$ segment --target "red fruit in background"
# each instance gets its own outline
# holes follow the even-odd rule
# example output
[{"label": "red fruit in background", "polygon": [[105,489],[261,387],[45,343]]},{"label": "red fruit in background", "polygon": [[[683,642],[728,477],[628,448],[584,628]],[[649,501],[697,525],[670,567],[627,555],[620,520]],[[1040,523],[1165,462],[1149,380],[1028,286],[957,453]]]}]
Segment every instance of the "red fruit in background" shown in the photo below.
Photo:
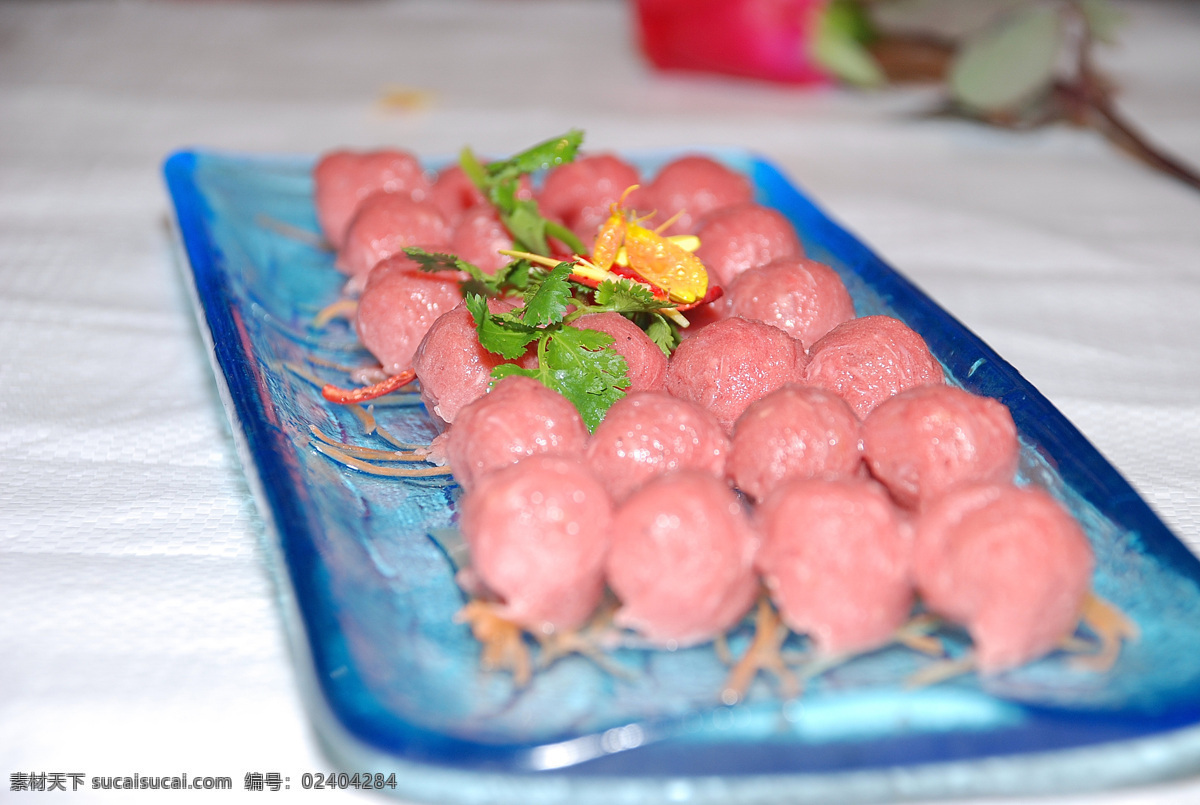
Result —
[{"label": "red fruit in background", "polygon": [[657,68],[711,72],[791,83],[825,83],[829,77],[810,54],[809,46],[816,35],[819,17],[826,4],[825,0],[637,0],[637,13],[641,48]]}]

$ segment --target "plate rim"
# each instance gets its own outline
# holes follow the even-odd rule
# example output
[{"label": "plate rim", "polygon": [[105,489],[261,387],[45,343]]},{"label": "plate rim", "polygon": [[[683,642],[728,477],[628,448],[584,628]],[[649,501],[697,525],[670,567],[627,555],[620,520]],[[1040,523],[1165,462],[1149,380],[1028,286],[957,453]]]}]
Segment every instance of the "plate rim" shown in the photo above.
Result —
[{"label": "plate rim", "polygon": [[[247,380],[227,368],[238,357],[236,325],[215,314],[207,300],[228,297],[213,257],[214,244],[203,221],[207,207],[193,175],[199,158],[243,159],[253,164],[294,164],[309,159],[299,155],[279,157],[191,149],[172,153],[162,167],[174,207],[176,231],[188,264],[183,270],[243,468],[264,521],[268,546],[275,559],[272,570],[298,666],[308,679],[306,700],[330,751],[353,769],[364,761],[393,767],[402,762],[431,774],[448,774],[462,785],[462,775],[495,784],[495,774],[407,759],[374,746],[350,730],[317,672],[319,664],[310,637],[313,613],[306,612],[297,590],[296,557],[285,544],[282,531],[305,518],[270,481],[282,471],[269,463],[280,459],[273,446],[267,406]],[[1063,773],[1050,788],[1021,787],[1017,793],[1058,792],[1088,786],[1109,787],[1179,776],[1200,769],[1200,727],[1174,727],[1145,737],[1002,757],[928,762],[911,766],[820,773],[792,772],[739,776],[741,796],[758,803],[775,800],[751,793],[764,777],[793,789],[791,797],[822,788],[816,781],[849,776],[874,792],[868,800],[897,795],[904,788],[906,796],[1002,793],[996,787],[949,789],[933,780],[920,784],[916,771],[926,767],[982,779],[998,766],[1014,763],[1024,768],[1052,755]],[[762,181],[775,182],[814,212],[834,240],[874,270],[884,270],[884,279],[909,302],[914,298],[943,325],[948,322],[989,359],[987,369],[1020,386],[1033,411],[1042,412],[1033,427],[1046,431],[1045,417],[1066,433],[1043,433],[1055,444],[1068,441],[1089,460],[1067,463],[1100,466],[1101,474],[1081,482],[1110,492],[1105,502],[1117,506],[1122,524],[1131,518],[1143,527],[1137,533],[1153,554],[1192,565],[1194,578],[1200,563],[1118,472],[1048,400],[984,342],[824,212],[767,159],[747,150],[723,149],[741,154],[753,168],[756,189]],[[629,775],[595,776],[569,771],[532,775],[547,779],[546,796],[561,790],[563,780],[576,781],[588,791],[599,791],[603,781],[628,785]],[[1175,759],[1132,766],[1108,759],[1098,766],[1089,759],[1123,746],[1157,757],[1166,749]],[[681,779],[709,779],[675,775],[662,783],[661,795],[671,799]],[[512,768],[500,773],[501,780],[519,776],[523,793],[531,781],[524,769]],[[712,154],[714,149],[666,149],[654,152],[661,155],[700,151]],[[729,775],[720,777],[723,798],[731,795]],[[611,801],[621,788],[618,784],[603,801]],[[1072,752],[1089,755],[1073,763]],[[657,778],[636,776],[643,783]],[[976,383],[990,382],[985,374]],[[269,456],[267,467],[258,463]]]}]

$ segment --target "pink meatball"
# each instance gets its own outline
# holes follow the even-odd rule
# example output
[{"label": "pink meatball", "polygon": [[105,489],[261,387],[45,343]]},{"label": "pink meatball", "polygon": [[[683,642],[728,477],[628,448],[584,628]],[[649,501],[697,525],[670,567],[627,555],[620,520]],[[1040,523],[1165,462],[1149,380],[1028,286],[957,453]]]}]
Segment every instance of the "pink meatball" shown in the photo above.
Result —
[{"label": "pink meatball", "polygon": [[661,223],[680,212],[673,225],[663,232],[668,235],[694,233],[703,217],[717,209],[753,201],[753,187],[745,177],[708,157],[694,155],[682,157],[664,166],[653,180],[635,199],[636,209],[645,212],[657,211],[655,221]]},{"label": "pink meatball", "polygon": [[585,315],[572,322],[571,326],[603,332],[615,338],[612,348],[626,359],[631,385],[629,391],[657,390],[664,389],[667,365],[667,357],[642,329],[620,314],[611,311]]},{"label": "pink meatball", "polygon": [[784,622],[795,631],[809,635],[821,653],[828,655],[866,651],[887,642],[909,616],[914,598],[910,574],[911,538],[883,487],[869,480],[794,480],[781,485],[757,511],[763,542],[756,563]]},{"label": "pink meatball", "polygon": [[531,455],[550,454],[579,458],[584,455],[589,433],[574,405],[557,392],[528,377],[516,375],[496,381],[490,392],[459,409],[446,441],[446,454],[455,478],[464,489],[469,490],[490,472]]},{"label": "pink meatball", "polygon": [[801,381],[808,359],[802,344],[778,328],[740,318],[730,318],[713,323],[680,344],[668,364],[666,387],[672,395],[695,402],[713,413],[728,431],[748,405],[787,383]]},{"label": "pink meatball", "polygon": [[495,209],[485,202],[462,213],[454,229],[449,248],[450,253],[455,254],[463,260],[480,268],[484,273],[493,274],[510,262],[510,258],[499,253],[500,249],[513,250],[513,241]]},{"label": "pink meatball", "polygon": [[536,633],[574,629],[583,624],[601,602],[604,586],[604,563],[611,531],[611,503],[602,486],[578,460],[539,454],[493,472],[462,498],[460,526],[470,553],[472,573],[504,603],[497,614]]},{"label": "pink meatball", "polygon": [[1075,630],[1089,586],[1094,560],[1089,542],[1075,519],[1045,491],[1005,485],[960,486],[929,505],[918,518],[914,558],[915,579],[922,599],[933,612],[966,626],[974,642],[978,667],[985,674],[1015,667],[1050,652]]},{"label": "pink meatball", "polygon": [[944,378],[941,367],[931,354],[921,336],[899,320],[886,316],[878,315],[853,319],[837,326],[809,348],[810,361],[804,374],[803,382],[830,390],[847,400],[861,419],[880,403],[903,390],[921,385],[942,383]]},{"label": "pink meatball", "polygon": [[864,455],[873,475],[886,486],[900,505],[910,508],[919,508],[957,485],[970,482],[991,483],[1011,483],[1017,468],[1019,449],[1015,425],[1008,409],[1000,402],[945,385],[916,387],[902,392],[880,404],[867,418],[863,427]]},{"label": "pink meatball", "polygon": [[609,154],[599,154],[584,157],[552,169],[547,175],[538,199],[540,209],[547,218],[562,223],[574,232],[590,248],[600,226],[611,214],[610,207],[621,198],[626,189],[640,182],[638,170],[623,160]]},{"label": "pink meatball", "polygon": [[753,500],[762,501],[778,486],[789,480],[814,478],[829,479],[847,478],[857,475],[862,467],[859,420],[846,402],[830,392],[814,387],[787,385],[752,403],[738,419],[733,429],[732,448],[727,471],[731,481]]},{"label": "pink meatball", "polygon": [[724,477],[730,442],[720,423],[707,411],[692,403],[658,392],[634,392],[615,402],[588,441],[587,461],[616,500],[623,500],[651,478],[685,468],[706,473],[718,478]]},{"label": "pink meatball", "polygon": [[483,195],[467,176],[459,164],[453,164],[439,171],[430,191],[429,200],[435,205],[446,221],[452,225],[456,224],[462,214],[473,207],[487,202]]},{"label": "pink meatball", "polygon": [[475,322],[471,313],[463,304],[436,319],[418,346],[413,358],[413,366],[421,385],[421,396],[430,415],[436,424],[443,425],[453,423],[462,407],[486,394],[491,383],[491,370],[505,361],[502,357],[483,348],[479,341]]},{"label": "pink meatball", "polygon": [[801,257],[792,257],[777,260],[741,273],[725,287],[724,306],[728,314],[761,321],[779,327],[806,344],[814,344],[836,326],[856,317],[853,302],[842,280],[834,270],[824,264]]},{"label": "pink meatball", "polygon": [[430,192],[430,185],[416,157],[406,152],[385,150],[363,153],[342,150],[323,155],[314,168],[314,199],[318,220],[327,240],[336,248],[340,248],[344,240],[347,225],[363,200],[377,191],[398,194],[416,201],[424,200]]},{"label": "pink meatball", "polygon": [[456,276],[422,272],[414,261],[401,254],[384,260],[369,275],[357,307],[355,326],[361,343],[379,360],[385,371],[394,374],[412,368],[414,353],[427,332],[441,315],[453,309],[463,300]]},{"label": "pink meatball", "polygon": [[782,258],[803,256],[803,250],[790,221],[777,211],[752,202],[718,209],[704,217],[696,233],[701,243],[696,255],[709,271],[717,285],[727,285],[743,272]]},{"label": "pink meatball", "polygon": [[689,323],[688,327],[680,330],[680,339],[686,339],[692,337],[708,326],[730,316],[727,312],[727,308],[722,297],[713,302],[698,306],[687,311],[683,314]]},{"label": "pink meatball", "polygon": [[415,201],[399,194],[376,193],[363,201],[347,228],[344,242],[337,256],[337,269],[353,276],[363,276],[379,262],[409,247],[420,247],[432,251],[446,251],[450,242],[451,230],[435,206],[429,202]]},{"label": "pink meatball", "polygon": [[656,645],[686,646],[712,639],[739,622],[755,600],[759,588],[752,561],[759,541],[744,506],[726,484],[704,473],[685,470],[658,477],[645,485],[618,507],[613,524],[613,538],[606,565],[608,583],[622,604],[614,619],[618,626],[630,628]]},{"label": "pink meatball", "polygon": [[[471,181],[459,165],[455,164],[441,170],[431,188],[429,198],[450,225],[454,225],[465,211],[488,201],[483,194]],[[533,198],[532,183],[528,175],[523,175],[519,181],[517,198],[525,200]]]}]

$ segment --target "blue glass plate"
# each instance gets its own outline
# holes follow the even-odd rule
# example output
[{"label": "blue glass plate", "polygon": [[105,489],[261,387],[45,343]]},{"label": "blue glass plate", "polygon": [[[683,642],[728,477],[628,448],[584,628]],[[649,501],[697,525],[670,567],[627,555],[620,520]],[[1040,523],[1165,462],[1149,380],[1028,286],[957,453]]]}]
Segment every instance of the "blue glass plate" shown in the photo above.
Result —
[{"label": "blue glass plate", "polygon": [[[269,527],[271,550],[314,720],[331,753],[347,770],[396,772],[398,795],[442,802],[852,802],[910,797],[1085,790],[1157,780],[1200,771],[1200,564],[1074,427],[998,355],[823,213],[770,164],[747,153],[720,151],[713,155],[753,178],[760,200],[790,217],[812,257],[831,264],[845,279],[860,313],[898,316],[923,335],[953,382],[1009,405],[1023,443],[1021,481],[1046,486],[1084,523],[1097,554],[1096,590],[1136,620],[1142,634],[1104,675],[1075,670],[1061,653],[990,679],[970,675],[915,691],[903,683],[929,660],[898,646],[856,659],[811,681],[800,699],[781,701],[768,678],[756,682],[745,703],[727,708],[715,698],[726,672],[711,646],[672,652],[622,648],[611,659],[627,671],[616,676],[581,657],[566,658],[539,672],[527,689],[515,689],[508,675],[480,670],[477,643],[452,617],[465,600],[454,581],[454,562],[435,537],[454,523],[458,490],[453,484],[376,478],[336,465],[309,446],[311,426],[342,441],[384,448],[347,409],[325,403],[311,377],[347,385],[343,367],[370,362],[343,321],[315,330],[312,317],[337,297],[342,282],[329,254],[313,244],[317,226],[311,202],[310,157],[267,158],[184,151],[164,165],[202,325],[245,467]],[[376,408],[377,419],[404,440],[425,442],[435,433],[421,405],[402,402]],[[648,174],[675,153],[631,157]],[[730,637],[735,652],[747,643],[745,626]]]}]

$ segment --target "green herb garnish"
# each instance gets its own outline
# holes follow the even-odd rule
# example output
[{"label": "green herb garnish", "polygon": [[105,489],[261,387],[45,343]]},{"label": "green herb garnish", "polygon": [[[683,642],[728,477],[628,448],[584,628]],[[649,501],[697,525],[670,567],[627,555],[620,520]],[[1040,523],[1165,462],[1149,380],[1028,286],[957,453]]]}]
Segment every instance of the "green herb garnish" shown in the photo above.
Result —
[{"label": "green herb garnish", "polygon": [[460,155],[460,163],[465,173],[496,209],[518,249],[542,255],[549,255],[548,235],[560,240],[577,254],[584,254],[587,250],[583,243],[567,228],[542,216],[535,200],[518,198],[521,176],[573,161],[583,138],[583,131],[571,130],[566,135],[543,142],[508,159],[481,164],[469,148],[464,148]]},{"label": "green herb garnish", "polygon": [[419,265],[420,270],[432,273],[443,271],[465,272],[469,278],[461,284],[464,295],[475,293],[484,296],[501,296],[510,291],[523,291],[528,287],[530,280],[530,264],[524,260],[514,260],[491,275],[484,272],[478,267],[454,255],[443,253],[429,252],[417,247],[409,247],[402,251]]},{"label": "green herb garnish", "polygon": [[[573,264],[563,263],[532,280],[521,307],[505,313],[490,313],[485,297],[469,295],[466,303],[475,321],[480,342],[484,348],[509,360],[519,359],[535,341],[539,366],[530,370],[515,364],[504,364],[493,369],[492,376],[497,379],[517,374],[528,376],[559,392],[574,404],[589,429],[593,430],[613,403],[622,397],[630,385],[627,362],[623,356],[611,348],[614,339],[606,333],[567,326],[568,321],[590,312],[597,312],[598,307],[582,303],[574,297],[576,285],[569,280]],[[577,308],[567,314],[572,303]]]},{"label": "green herb garnish", "polygon": [[[540,144],[509,159],[481,164],[469,149],[463,149],[460,161],[465,172],[496,208],[514,240],[513,262],[491,275],[454,255],[409,248],[404,252],[426,272],[454,271],[469,277],[462,284],[466,306],[473,317],[482,348],[513,362],[534,347],[539,365],[531,370],[514,363],[502,364],[491,371],[494,379],[518,374],[531,377],[562,394],[576,406],[589,430],[594,429],[614,402],[624,396],[630,384],[626,359],[611,347],[615,340],[604,332],[567,326],[577,318],[591,313],[614,312],[632,319],[667,356],[679,342],[678,326],[661,312],[675,304],[656,296],[648,286],[630,279],[588,279],[592,274],[573,275],[576,262],[556,262],[548,257],[547,235],[557,238],[582,255],[587,250],[570,231],[541,217],[535,202],[516,197],[522,175],[574,160],[583,133],[574,131]],[[519,297],[522,304],[510,311],[494,313],[488,309],[488,297]],[[583,261],[580,268],[596,269]]]}]

